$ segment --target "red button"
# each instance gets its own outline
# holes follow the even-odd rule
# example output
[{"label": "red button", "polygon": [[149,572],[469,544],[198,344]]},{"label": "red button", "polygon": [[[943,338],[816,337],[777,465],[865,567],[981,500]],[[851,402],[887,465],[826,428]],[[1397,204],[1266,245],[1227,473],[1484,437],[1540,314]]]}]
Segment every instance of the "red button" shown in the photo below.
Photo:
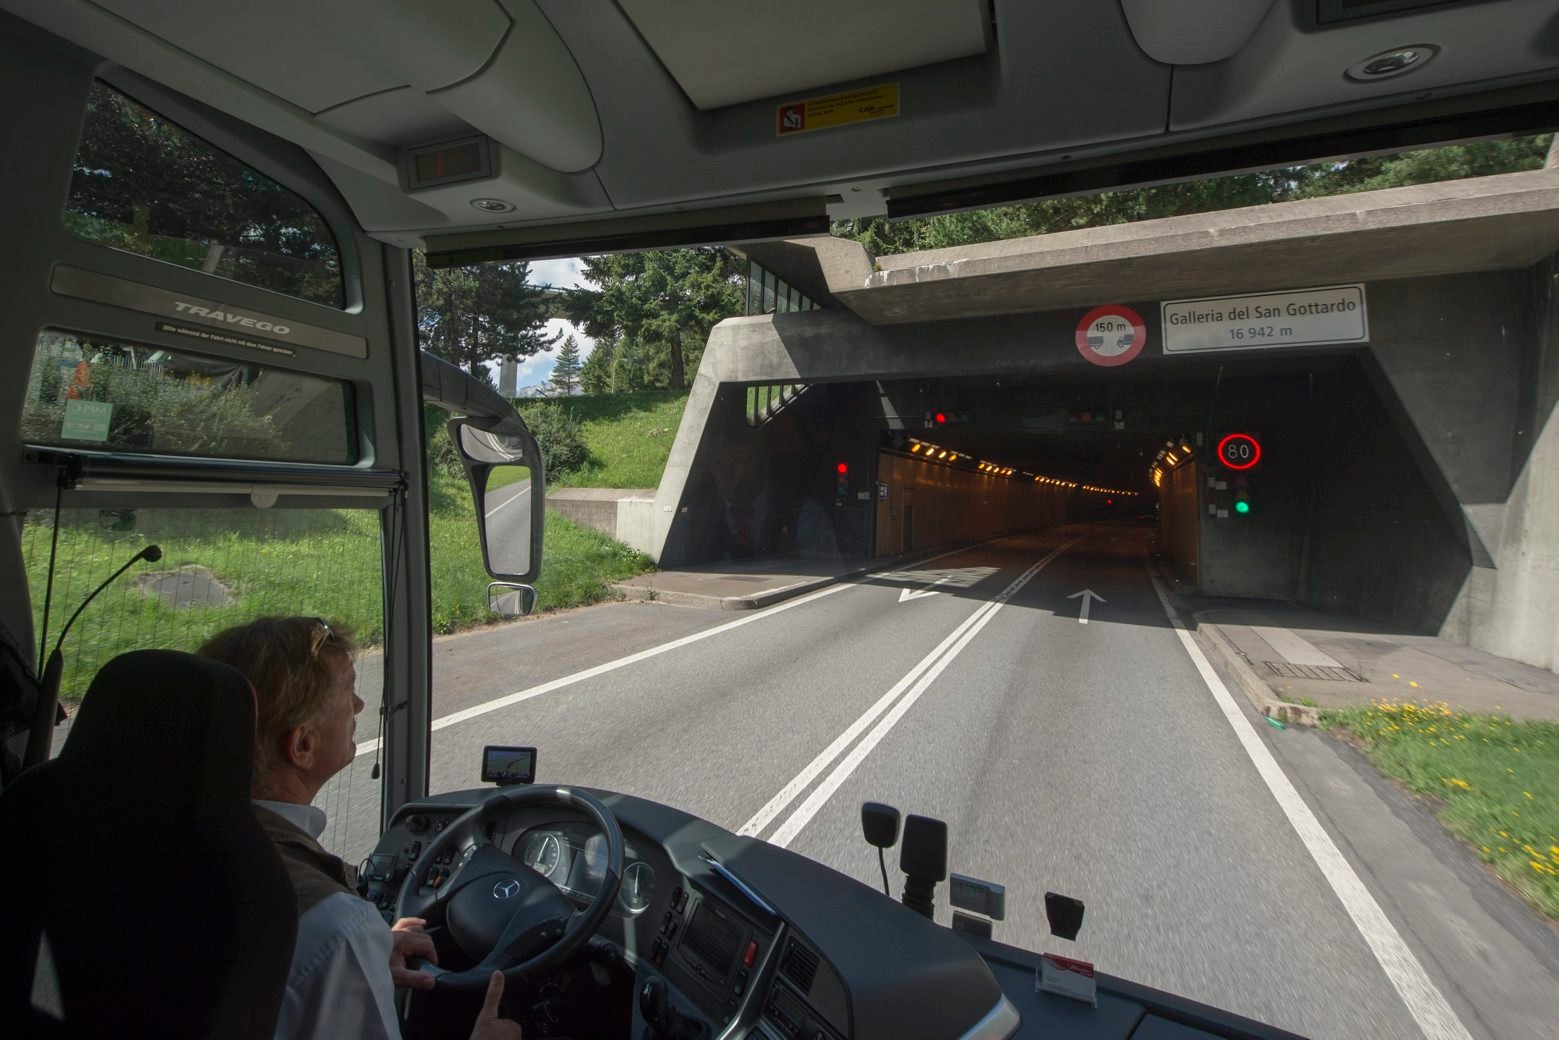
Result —
[{"label": "red button", "polygon": [[743,967],[751,969],[754,965],[758,951],[758,945],[756,941],[750,940],[747,947],[742,960]]}]

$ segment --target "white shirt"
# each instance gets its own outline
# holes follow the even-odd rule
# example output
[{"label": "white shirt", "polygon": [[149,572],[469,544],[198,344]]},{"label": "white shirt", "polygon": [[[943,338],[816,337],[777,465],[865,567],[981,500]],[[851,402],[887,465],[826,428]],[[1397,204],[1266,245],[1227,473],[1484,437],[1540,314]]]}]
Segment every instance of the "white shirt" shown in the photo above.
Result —
[{"label": "white shirt", "polygon": [[[392,946],[390,929],[372,904],[352,893],[333,893],[301,915],[289,976],[276,1028],[276,1040],[359,1038],[363,1040],[399,1040],[400,1032],[389,965]],[[254,803],[274,812],[317,840],[327,823],[326,813],[314,806],[255,799]]]}]

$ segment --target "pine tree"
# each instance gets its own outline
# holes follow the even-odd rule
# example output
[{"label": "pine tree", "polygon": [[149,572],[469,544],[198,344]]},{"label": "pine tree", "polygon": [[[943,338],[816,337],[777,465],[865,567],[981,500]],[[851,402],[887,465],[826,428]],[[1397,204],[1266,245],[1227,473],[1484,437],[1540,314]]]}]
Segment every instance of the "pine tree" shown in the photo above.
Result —
[{"label": "pine tree", "polygon": [[615,344],[606,338],[597,341],[591,352],[581,365],[579,376],[579,382],[582,393],[588,395],[606,394],[612,392],[612,367],[614,362]]},{"label": "pine tree", "polygon": [[551,348],[562,339],[563,333],[547,336],[546,323],[556,307],[547,290],[528,284],[529,263],[495,264],[464,268],[427,268],[420,253],[414,253],[419,343],[426,350],[480,376],[488,362],[503,358],[518,360]]},{"label": "pine tree", "polygon": [[580,376],[582,367],[578,343],[573,336],[569,335],[558,349],[558,356],[551,376],[550,392],[558,396],[571,396],[580,384]]}]

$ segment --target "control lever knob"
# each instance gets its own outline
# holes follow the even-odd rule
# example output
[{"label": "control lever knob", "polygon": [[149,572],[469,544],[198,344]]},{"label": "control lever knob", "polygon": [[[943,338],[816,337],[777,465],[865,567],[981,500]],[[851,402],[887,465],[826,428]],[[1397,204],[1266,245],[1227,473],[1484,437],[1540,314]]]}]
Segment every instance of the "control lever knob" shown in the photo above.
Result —
[{"label": "control lever knob", "polygon": [[658,1030],[665,1028],[667,1013],[667,993],[665,980],[657,976],[649,976],[639,990],[639,1008],[647,1024]]}]

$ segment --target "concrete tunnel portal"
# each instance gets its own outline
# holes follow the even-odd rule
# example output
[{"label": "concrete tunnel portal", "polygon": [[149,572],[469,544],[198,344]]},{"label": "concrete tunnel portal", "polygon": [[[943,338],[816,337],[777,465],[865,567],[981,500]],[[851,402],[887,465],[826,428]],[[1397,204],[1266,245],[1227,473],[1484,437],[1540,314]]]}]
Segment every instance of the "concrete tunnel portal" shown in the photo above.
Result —
[{"label": "concrete tunnel portal", "polygon": [[[821,308],[727,319],[711,334],[662,483],[636,523],[663,568],[776,556],[868,561],[1019,528],[1093,519],[1151,523],[1158,550],[1188,588],[1210,596],[1285,600],[1431,632],[1546,669],[1559,664],[1559,371],[1559,171],[1536,171],[877,258],[849,240],[822,238],[742,245],[757,270],[776,273]],[[1221,462],[1217,446],[1231,432],[1254,436],[1260,463],[1243,470]]]}]

